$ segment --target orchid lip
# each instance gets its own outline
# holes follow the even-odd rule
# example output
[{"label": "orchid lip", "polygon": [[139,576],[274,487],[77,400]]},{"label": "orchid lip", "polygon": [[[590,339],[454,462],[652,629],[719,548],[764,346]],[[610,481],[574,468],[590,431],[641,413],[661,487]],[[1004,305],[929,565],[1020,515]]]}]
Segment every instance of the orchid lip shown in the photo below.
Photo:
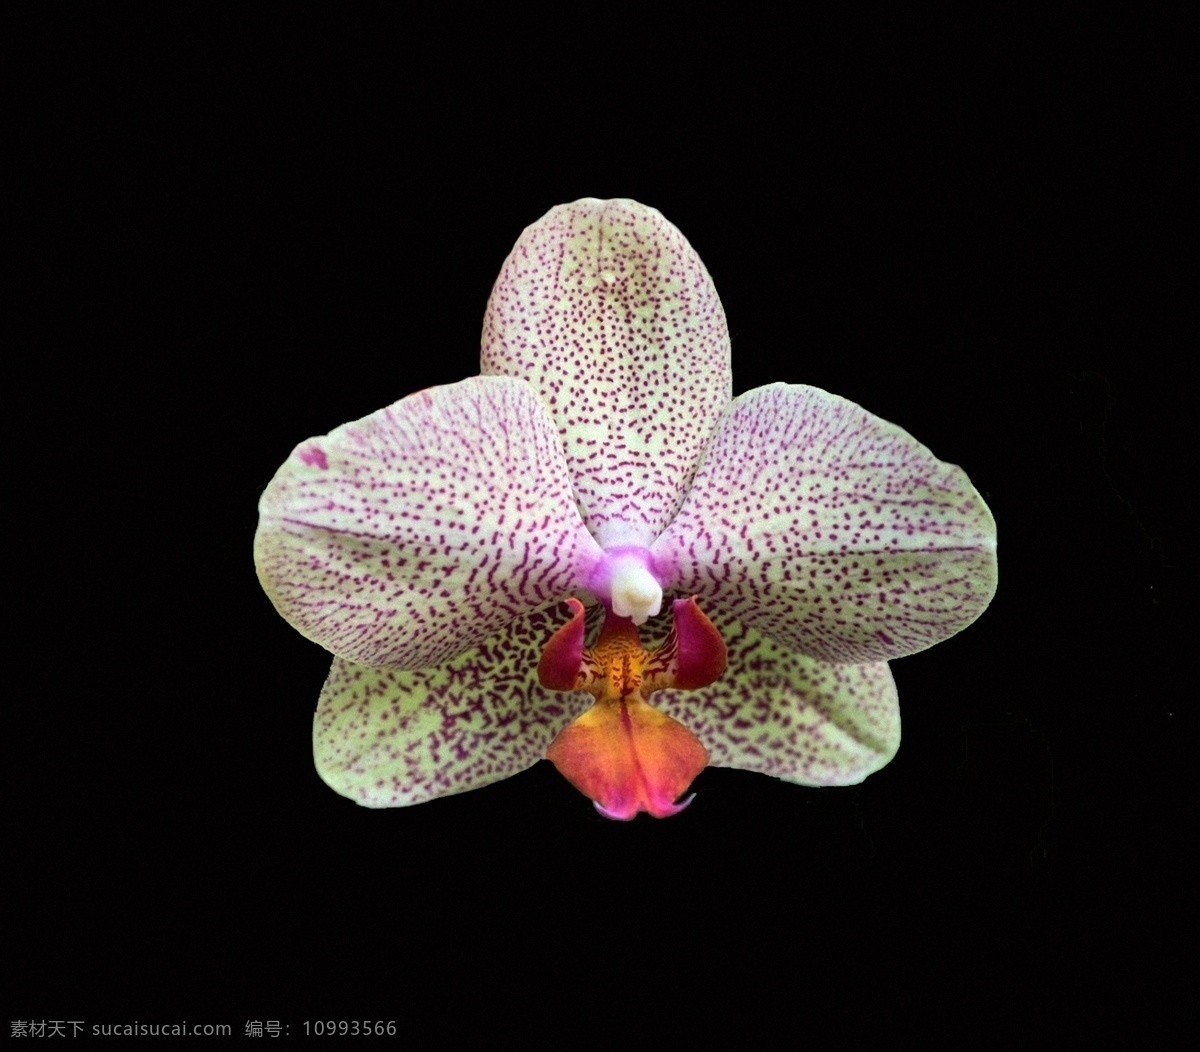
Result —
[{"label": "orchid lip", "polygon": [[[669,817],[684,811],[692,802],[697,794],[693,792],[677,802],[670,804],[660,804],[653,813],[655,817]],[[593,805],[596,811],[604,817],[616,821],[628,821],[634,818],[638,812],[637,808],[619,811],[610,809],[598,801],[593,801]]]},{"label": "orchid lip", "polygon": [[541,686],[551,690],[585,690],[594,695],[595,705],[561,730],[547,751],[547,757],[568,780],[593,800],[602,816],[629,821],[641,810],[660,818],[679,813],[692,799],[679,799],[709,760],[706,748],[681,722],[655,709],[645,698],[661,689],[697,690],[719,679],[726,666],[726,649],[720,634],[691,598],[673,603],[673,627],[666,640],[652,652],[644,649],[631,619],[607,612],[599,639],[591,649],[584,646],[584,610],[578,599],[567,600],[572,616],[546,643],[538,669]]}]

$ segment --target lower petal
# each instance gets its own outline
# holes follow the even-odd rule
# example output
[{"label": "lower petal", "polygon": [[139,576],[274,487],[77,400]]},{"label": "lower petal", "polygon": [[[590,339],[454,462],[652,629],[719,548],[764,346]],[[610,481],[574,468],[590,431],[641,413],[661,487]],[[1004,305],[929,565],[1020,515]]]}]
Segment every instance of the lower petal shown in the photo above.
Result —
[{"label": "lower petal", "polygon": [[728,648],[728,668],[722,679],[698,691],[660,690],[653,695],[655,704],[684,723],[708,745],[710,764],[769,774],[787,781],[808,786],[854,785],[887,764],[900,748],[900,717],[896,688],[888,664],[835,665],[783,648],[753,629],[736,622],[714,618]]},{"label": "lower petal", "polygon": [[696,736],[676,720],[650,706],[640,695],[634,694],[618,700],[599,700],[590,710],[561,731],[546,754],[562,775],[592,800],[603,815],[627,821],[643,810],[658,818],[674,814],[691,802],[675,803],[708,762],[707,752]]},{"label": "lower petal", "polygon": [[559,619],[554,611],[529,614],[468,652],[438,667],[413,671],[390,671],[370,668],[335,659],[320,697],[314,721],[314,758],[319,775],[332,789],[364,806],[378,808],[404,806],[477,788],[519,773],[542,759],[556,732],[591,700],[587,694],[551,692],[538,685],[536,671],[539,652]]}]

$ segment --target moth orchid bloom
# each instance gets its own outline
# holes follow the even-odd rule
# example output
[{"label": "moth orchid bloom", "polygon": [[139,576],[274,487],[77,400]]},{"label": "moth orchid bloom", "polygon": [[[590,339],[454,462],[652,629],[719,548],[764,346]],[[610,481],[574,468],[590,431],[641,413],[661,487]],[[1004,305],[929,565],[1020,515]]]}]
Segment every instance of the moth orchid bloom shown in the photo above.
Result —
[{"label": "moth orchid bloom", "polygon": [[289,623],[336,655],[314,718],[317,771],[335,790],[368,807],[402,806],[510,777],[546,756],[608,816],[669,815],[705,764],[755,770],[806,785],[854,784],[889,761],[900,744],[897,695],[886,661],[924,649],[969,625],[987,606],[996,586],[995,525],[987,507],[960,468],[942,463],[907,433],[837,396],[806,386],[775,384],[731,398],[728,328],[712,282],[691,245],[658,212],[631,201],[584,200],[556,208],[523,233],[502,269],[484,316],[481,376],[425,390],[297,447],[263,494],[254,556],[264,589]]}]

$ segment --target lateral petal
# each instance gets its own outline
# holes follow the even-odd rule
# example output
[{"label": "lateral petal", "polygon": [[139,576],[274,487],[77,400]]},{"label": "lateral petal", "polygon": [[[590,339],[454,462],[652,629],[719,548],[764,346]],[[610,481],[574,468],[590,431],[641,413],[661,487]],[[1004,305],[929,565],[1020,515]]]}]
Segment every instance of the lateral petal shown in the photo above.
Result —
[{"label": "lateral petal", "polygon": [[833,665],[781,647],[750,627],[723,620],[719,626],[728,648],[729,664],[724,677],[707,687],[694,691],[662,690],[653,693],[654,705],[689,728],[707,747],[710,765],[759,772],[809,787],[856,784],[891,761],[900,744],[900,717],[895,684],[887,664]]},{"label": "lateral petal", "polygon": [[367,417],[301,444],[270,482],[261,500],[254,555],[261,583],[279,612],[303,634],[348,661],[377,667],[416,668],[438,664],[484,640],[514,618],[565,598],[601,554],[579,517],[554,423],[531,385],[504,377],[478,377],[419,392]]},{"label": "lateral petal", "polygon": [[585,199],[555,208],[524,232],[506,261],[489,300],[483,328],[482,373],[519,377],[534,384],[551,410],[561,435],[584,522],[604,547],[648,546],[678,512],[707,440],[731,397],[729,339],[723,309],[704,265],[681,233],[655,210],[629,200]]},{"label": "lateral petal", "polygon": [[669,567],[663,587],[700,595],[706,609],[744,621],[789,648],[838,664],[883,661],[919,651],[965,628],[985,610],[996,588],[996,531],[990,511],[961,469],[941,462],[904,431],[844,399],[812,387],[777,384],[742,394],[731,406],[715,435],[680,514],[652,549],[656,564]]},{"label": "lateral petal", "polygon": [[372,669],[335,659],[320,696],[314,722],[314,758],[319,775],[333,789],[363,806],[376,808],[404,806],[477,788],[521,772],[543,758],[558,731],[593,703],[589,694],[548,691],[537,684],[536,671],[539,652],[559,620],[555,609],[523,616],[480,645],[437,668],[406,671]]}]

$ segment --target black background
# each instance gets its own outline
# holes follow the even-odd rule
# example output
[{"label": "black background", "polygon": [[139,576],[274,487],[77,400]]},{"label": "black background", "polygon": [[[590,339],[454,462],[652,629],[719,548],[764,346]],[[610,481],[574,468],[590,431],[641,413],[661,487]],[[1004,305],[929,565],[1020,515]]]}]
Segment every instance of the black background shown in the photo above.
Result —
[{"label": "black background", "polygon": [[[1192,467],[1182,417],[1193,345],[1181,333],[1185,289],[1183,59],[1169,44],[1175,27],[1092,16],[1084,23],[885,18],[762,25],[697,17],[687,27],[599,10],[587,26],[506,20],[452,26],[385,8],[255,7],[161,17],[46,13],[16,33],[21,192],[12,201],[26,334],[13,349],[12,520],[23,524],[8,545],[21,631],[11,656],[10,954],[18,975],[4,999],[10,1018],[230,1021],[273,1019],[408,1018],[448,991],[465,1007],[450,1026],[485,1033],[564,1010],[584,1030],[649,999],[668,1034],[730,1012],[864,1032],[927,1005],[980,1026],[1139,1022],[1148,1034],[1169,1026],[1172,965],[1183,944],[1184,752],[1195,560],[1182,528]],[[905,741],[894,763],[859,787],[810,791],[742,772],[707,770],[689,811],[668,821],[607,822],[547,765],[477,792],[388,813],[364,811],[325,788],[311,768],[311,714],[329,659],[280,620],[258,588],[250,555],[259,493],[294,445],[423,387],[476,374],[480,322],[491,284],[517,235],[553,205],[583,196],[636,198],[661,210],[699,250],[726,305],[737,393],[777,379],[823,386],[902,426],[970,475],[998,519],[1001,583],[994,605],[967,633],[896,665]],[[497,1018],[480,1006],[500,995],[510,1006]]]}]

